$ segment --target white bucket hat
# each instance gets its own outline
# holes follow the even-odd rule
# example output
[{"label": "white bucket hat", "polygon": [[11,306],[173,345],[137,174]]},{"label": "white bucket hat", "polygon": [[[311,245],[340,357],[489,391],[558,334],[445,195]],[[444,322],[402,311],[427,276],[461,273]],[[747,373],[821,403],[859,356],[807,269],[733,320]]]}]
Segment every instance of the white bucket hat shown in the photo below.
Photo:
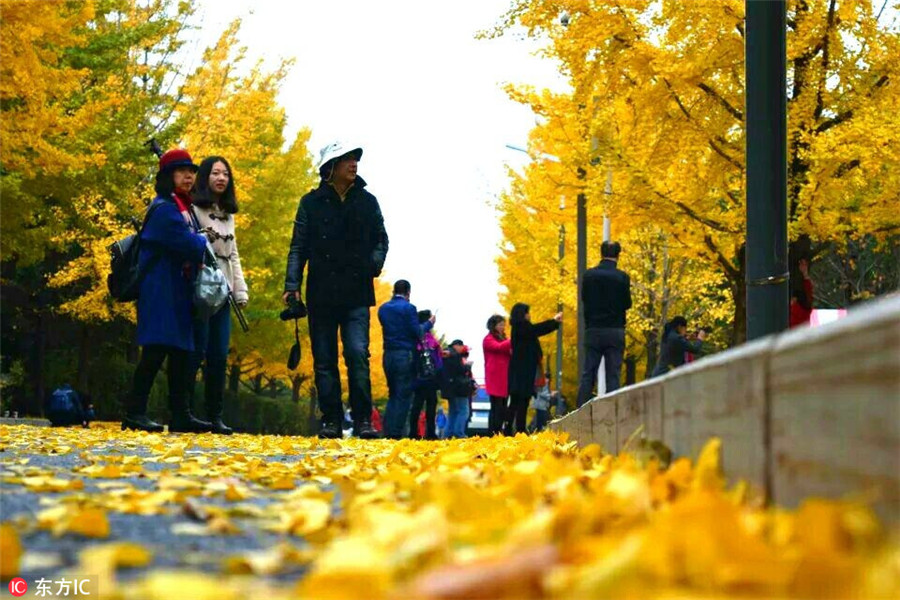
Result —
[{"label": "white bucket hat", "polygon": [[320,159],[318,167],[320,169],[330,161],[351,153],[355,153],[358,161],[361,157],[363,152],[362,148],[358,146],[354,146],[343,141],[335,141],[323,147],[320,151]]}]

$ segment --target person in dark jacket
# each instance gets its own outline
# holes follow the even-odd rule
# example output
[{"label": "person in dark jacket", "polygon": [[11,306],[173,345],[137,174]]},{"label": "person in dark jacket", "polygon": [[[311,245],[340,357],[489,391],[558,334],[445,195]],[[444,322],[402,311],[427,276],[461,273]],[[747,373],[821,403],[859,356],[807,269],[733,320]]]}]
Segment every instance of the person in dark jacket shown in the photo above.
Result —
[{"label": "person in dark jacket", "polygon": [[121,428],[158,432],[164,430],[161,425],[149,419],[146,413],[149,395],[156,375],[164,360],[168,360],[167,370],[169,402],[172,417],[169,432],[204,432],[210,430],[212,424],[194,418],[189,408],[189,392],[194,344],[193,319],[193,282],[199,266],[203,262],[207,239],[199,233],[190,213],[192,188],[197,168],[188,152],[177,149],[168,151],[160,158],[155,187],[157,196],[149,209],[150,213],[141,233],[139,268],[143,274],[137,304],[137,341],[142,347],[141,357],[135,372],[132,392],[126,403],[126,414]]},{"label": "person in dark jacket", "polygon": [[384,355],[383,364],[389,391],[389,398],[385,412],[384,427],[386,437],[398,439],[415,432],[415,428],[409,430],[409,414],[414,395],[416,348],[423,336],[430,331],[434,323],[433,316],[420,325],[416,307],[409,301],[411,286],[407,280],[399,280],[394,285],[392,299],[380,306],[378,312],[378,317],[382,327]]},{"label": "person in dark jacket", "polygon": [[625,345],[626,312],[632,305],[629,276],[616,266],[622,248],[618,242],[604,241],[601,246],[601,261],[597,267],[585,271],[582,282],[581,297],[584,308],[585,328],[583,349],[585,356],[576,405],[581,406],[591,398],[596,383],[598,369],[602,359],[605,369],[606,393],[620,388],[620,375]]},{"label": "person in dark jacket", "polygon": [[682,316],[677,316],[665,325],[657,364],[652,373],[652,377],[660,376],[685,363],[685,357],[686,353],[697,355],[704,353],[703,343],[706,333],[702,330],[698,333],[696,341],[691,341],[686,338],[687,328],[687,320]]},{"label": "person in dark jacket", "polygon": [[472,376],[471,367],[472,363],[468,360],[469,350],[462,340],[456,339],[451,343],[443,360],[441,393],[443,397],[448,400],[449,408],[447,431],[446,438],[465,438],[467,425],[470,417],[470,398],[476,388]]},{"label": "person in dark jacket", "polygon": [[323,416],[319,437],[340,439],[342,410],[337,338],[340,331],[348,373],[350,402],[357,436],[364,438],[380,437],[370,422],[372,405],[369,354],[370,307],[375,305],[374,280],[381,272],[388,249],[388,238],[377,199],[365,189],[366,183],[356,172],[363,149],[335,142],[322,149],[320,164],[321,185],[301,199],[294,222],[292,239],[288,256],[283,300],[299,302],[304,268],[309,265],[306,295],[316,388]]},{"label": "person in dark jacket", "polygon": [[526,416],[529,402],[536,392],[536,383],[542,378],[542,350],[538,338],[558,330],[563,314],[558,312],[552,319],[535,324],[531,323],[530,308],[527,304],[518,303],[513,306],[510,314],[512,355],[509,366],[509,382],[510,406],[504,428],[505,435],[526,431]]},{"label": "person in dark jacket", "polygon": [[[425,422],[424,434],[420,432],[419,438],[424,435],[424,439],[433,440],[437,439],[436,430],[436,419],[437,395],[440,384],[440,374],[442,367],[442,353],[440,343],[435,337],[432,330],[425,333],[417,347],[417,353],[427,349],[430,353],[435,369],[435,375],[427,379],[417,376],[414,385],[414,398],[409,417],[410,427],[410,432],[416,431],[421,413],[424,406]],[[423,310],[418,313],[419,326],[424,327],[426,322],[433,322],[434,316],[430,310]]]}]

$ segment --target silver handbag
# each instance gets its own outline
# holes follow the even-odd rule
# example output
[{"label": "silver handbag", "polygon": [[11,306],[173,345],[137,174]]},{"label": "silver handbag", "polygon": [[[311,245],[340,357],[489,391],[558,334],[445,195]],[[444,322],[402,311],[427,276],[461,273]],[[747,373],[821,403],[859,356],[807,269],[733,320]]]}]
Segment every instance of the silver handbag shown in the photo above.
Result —
[{"label": "silver handbag", "polygon": [[[197,318],[208,319],[219,311],[228,300],[230,292],[225,274],[219,269],[217,262],[215,266],[203,264],[200,268],[194,283],[194,289],[193,302]],[[214,257],[209,246],[207,251]]]}]

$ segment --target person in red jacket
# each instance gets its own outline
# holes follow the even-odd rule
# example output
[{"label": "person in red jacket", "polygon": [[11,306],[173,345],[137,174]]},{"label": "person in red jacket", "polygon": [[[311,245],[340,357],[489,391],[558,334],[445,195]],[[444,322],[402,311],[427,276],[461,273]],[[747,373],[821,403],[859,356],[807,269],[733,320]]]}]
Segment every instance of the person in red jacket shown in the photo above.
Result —
[{"label": "person in red jacket", "polygon": [[803,278],[802,285],[802,289],[793,289],[790,302],[789,327],[793,328],[802,325],[809,324],[812,312],[813,298],[813,285],[809,275],[809,264],[807,259],[800,259],[799,264],[799,269]]},{"label": "person in red jacket", "polygon": [[485,389],[490,398],[489,428],[490,436],[502,432],[508,409],[507,403],[508,391],[508,371],[511,353],[511,342],[506,335],[506,319],[499,315],[492,315],[487,323],[488,333],[483,341],[483,351],[485,363]]}]

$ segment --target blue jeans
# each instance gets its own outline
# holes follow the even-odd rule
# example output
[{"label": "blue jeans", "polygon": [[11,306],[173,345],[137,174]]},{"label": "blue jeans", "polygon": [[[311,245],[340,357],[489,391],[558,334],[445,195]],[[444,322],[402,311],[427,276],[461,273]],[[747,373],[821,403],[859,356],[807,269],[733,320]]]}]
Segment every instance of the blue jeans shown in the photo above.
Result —
[{"label": "blue jeans", "polygon": [[466,437],[466,428],[469,418],[469,399],[466,397],[449,398],[449,409],[447,437],[451,437],[462,438]]},{"label": "blue jeans", "polygon": [[409,435],[409,414],[414,395],[413,383],[415,378],[415,370],[414,353],[410,350],[385,350],[383,364],[389,391],[389,398],[385,412],[384,427],[384,434],[389,437],[405,437]]},{"label": "blue jeans", "polygon": [[309,309],[309,327],[315,379],[319,404],[325,422],[339,424],[343,421],[342,391],[338,363],[338,331],[340,330],[344,361],[348,372],[350,406],[354,422],[370,421],[372,408],[369,356],[369,336],[370,314],[369,306],[345,309]]},{"label": "blue jeans", "polygon": [[221,417],[226,376],[227,358],[229,350],[231,325],[230,306],[227,302],[220,310],[207,320],[195,320],[193,324],[195,351],[191,354],[190,377],[190,390],[192,397],[197,373],[205,358],[206,364],[204,371],[204,387],[207,418]]}]

